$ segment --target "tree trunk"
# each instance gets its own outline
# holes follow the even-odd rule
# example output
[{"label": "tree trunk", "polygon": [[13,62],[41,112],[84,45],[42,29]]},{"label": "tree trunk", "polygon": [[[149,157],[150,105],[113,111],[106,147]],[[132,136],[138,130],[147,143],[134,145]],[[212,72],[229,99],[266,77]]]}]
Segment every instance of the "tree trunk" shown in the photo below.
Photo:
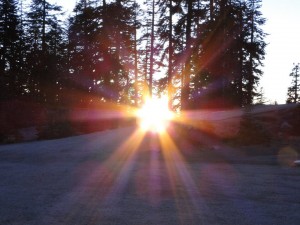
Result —
[{"label": "tree trunk", "polygon": [[45,32],[46,34],[45,28],[46,30],[46,0],[43,0],[43,8],[42,23],[42,50],[43,54],[45,54],[46,48],[46,36]]},{"label": "tree trunk", "polygon": [[296,65],[295,70],[295,93],[294,97],[295,95],[294,102],[295,103],[297,103],[298,99],[298,80],[299,74],[298,73],[299,65],[300,64]]},{"label": "tree trunk", "polygon": [[169,108],[172,109],[173,95],[173,86],[172,82],[173,74],[173,69],[172,71],[173,63],[172,61],[173,57],[173,48],[172,31],[172,27],[173,23],[172,19],[173,13],[172,4],[172,0],[169,0],[169,32],[168,36],[169,40],[169,50],[168,71],[168,94]]},{"label": "tree trunk", "polygon": [[153,77],[154,69],[153,71],[154,57],[154,23],[155,5],[155,0],[152,0],[152,11],[151,28],[151,35],[150,52],[150,66],[149,89],[149,93],[150,97],[152,97],[153,81]]},{"label": "tree trunk", "polygon": [[[138,60],[137,43],[137,30],[136,26],[137,20],[137,16],[136,7],[135,10],[135,19],[134,24],[135,22],[134,39],[134,77],[135,81],[134,92],[134,99],[135,105],[137,108],[138,104]],[[135,2],[136,4],[136,1]]]},{"label": "tree trunk", "polygon": [[185,48],[186,59],[185,66],[183,74],[183,81],[181,97],[181,108],[182,110],[187,109],[189,100],[190,90],[190,80],[191,66],[190,62],[191,54],[191,35],[192,15],[192,9],[193,11],[192,4],[194,2],[190,1],[187,1],[188,7],[187,17],[186,26],[186,50]]},{"label": "tree trunk", "polygon": [[[253,69],[253,49],[250,53],[250,57],[249,60],[250,64],[249,79],[247,98],[248,98],[247,103],[249,106],[252,102],[252,97],[253,99],[252,92],[254,84]],[[251,24],[251,30],[250,45],[253,46],[254,42],[254,6],[255,8],[254,4],[255,4],[253,0],[252,1]]]},{"label": "tree trunk", "polygon": [[210,20],[213,20],[214,8],[214,0],[210,0]]}]

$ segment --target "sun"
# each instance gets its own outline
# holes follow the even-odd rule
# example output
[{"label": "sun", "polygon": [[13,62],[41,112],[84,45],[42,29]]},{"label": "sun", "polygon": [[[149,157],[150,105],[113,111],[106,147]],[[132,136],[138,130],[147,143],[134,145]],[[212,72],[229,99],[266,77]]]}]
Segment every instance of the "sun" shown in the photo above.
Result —
[{"label": "sun", "polygon": [[150,131],[156,133],[160,133],[165,132],[168,126],[170,121],[173,117],[173,113],[169,110],[168,105],[168,101],[167,97],[161,97],[163,98],[155,99],[151,98],[147,99],[141,109],[138,110],[137,113],[138,122],[141,128],[145,131]]}]

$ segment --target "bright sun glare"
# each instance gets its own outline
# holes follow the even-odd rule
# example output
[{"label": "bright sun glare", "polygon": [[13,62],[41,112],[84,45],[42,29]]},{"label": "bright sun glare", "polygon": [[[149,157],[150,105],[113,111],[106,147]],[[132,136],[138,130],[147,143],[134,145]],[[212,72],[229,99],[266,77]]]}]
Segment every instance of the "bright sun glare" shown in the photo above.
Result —
[{"label": "bright sun glare", "polygon": [[167,97],[162,97],[164,98],[156,99],[147,99],[145,103],[139,111],[138,109],[137,115],[139,122],[140,127],[145,131],[149,131],[159,133],[161,133],[165,131],[169,124],[169,122],[173,117],[173,113],[169,110],[168,105],[168,101]]}]

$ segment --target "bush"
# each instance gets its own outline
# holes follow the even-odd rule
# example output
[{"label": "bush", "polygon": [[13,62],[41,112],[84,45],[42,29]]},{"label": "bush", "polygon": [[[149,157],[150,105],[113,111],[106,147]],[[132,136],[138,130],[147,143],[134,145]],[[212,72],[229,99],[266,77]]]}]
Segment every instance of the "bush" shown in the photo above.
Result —
[{"label": "bush", "polygon": [[70,136],[74,134],[73,130],[68,122],[57,122],[55,123],[49,124],[39,129],[38,136],[39,139],[50,139],[61,138]]},{"label": "bush", "polygon": [[271,140],[271,136],[270,131],[265,128],[260,121],[254,118],[251,114],[251,112],[246,112],[241,121],[240,125],[240,129],[237,135],[236,139],[237,143],[242,144],[248,145],[257,144],[266,144],[270,142]]},{"label": "bush", "polygon": [[298,105],[293,111],[293,115],[291,120],[290,122],[292,125],[292,132],[291,130],[292,135],[295,135],[299,136],[300,134],[300,105]]},{"label": "bush", "polygon": [[9,131],[4,131],[0,132],[0,143],[7,144],[20,142],[22,139],[22,138],[18,130],[11,130],[8,132]]},{"label": "bush", "polygon": [[42,126],[38,127],[38,138],[41,139],[51,139],[67,137],[75,134],[72,127],[69,121],[67,116],[68,114],[66,110],[56,109],[52,110],[54,109],[48,111],[47,116],[47,124],[46,124]]}]

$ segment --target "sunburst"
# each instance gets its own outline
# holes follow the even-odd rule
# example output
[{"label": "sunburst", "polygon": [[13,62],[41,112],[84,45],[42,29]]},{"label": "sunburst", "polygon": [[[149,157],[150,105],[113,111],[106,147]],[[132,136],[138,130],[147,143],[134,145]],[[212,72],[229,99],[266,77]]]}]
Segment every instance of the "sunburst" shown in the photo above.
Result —
[{"label": "sunburst", "polygon": [[136,115],[138,120],[138,124],[139,124],[142,130],[157,133],[161,133],[165,132],[170,123],[170,122],[174,117],[174,116],[173,112],[169,110],[168,105],[168,101],[167,97],[162,97],[164,98],[154,99],[150,98],[146,100],[144,105],[138,110],[137,111]]}]

